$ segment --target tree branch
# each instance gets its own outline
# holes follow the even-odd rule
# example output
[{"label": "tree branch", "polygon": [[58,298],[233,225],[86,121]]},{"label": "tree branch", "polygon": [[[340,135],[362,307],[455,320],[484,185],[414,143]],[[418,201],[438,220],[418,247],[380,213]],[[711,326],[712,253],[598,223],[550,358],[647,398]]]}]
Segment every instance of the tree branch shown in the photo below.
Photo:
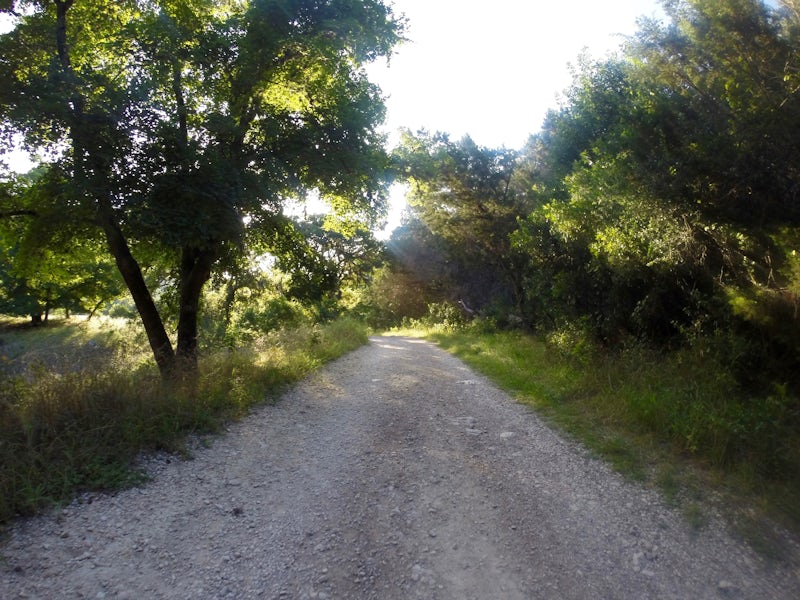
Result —
[{"label": "tree branch", "polygon": [[18,209],[16,210],[0,211],[0,219],[6,218],[10,218],[20,216],[27,216],[36,217],[40,215],[37,211],[29,209]]}]

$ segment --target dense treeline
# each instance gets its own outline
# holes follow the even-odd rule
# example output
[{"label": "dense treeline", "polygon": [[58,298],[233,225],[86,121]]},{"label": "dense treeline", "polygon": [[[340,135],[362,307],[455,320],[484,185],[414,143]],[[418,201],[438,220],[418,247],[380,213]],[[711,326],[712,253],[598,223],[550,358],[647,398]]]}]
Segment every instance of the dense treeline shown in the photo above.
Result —
[{"label": "dense treeline", "polygon": [[542,129],[519,152],[479,147],[469,137],[455,142],[440,134],[406,134],[397,156],[411,185],[409,218],[390,243],[395,257],[394,278],[411,280],[429,301],[452,300],[508,325],[521,325],[539,331],[567,331],[609,348],[644,342],[663,348],[704,345],[732,367],[743,384],[800,383],[800,256],[800,153],[800,6],[789,0],[775,8],[754,0],[687,0],[663,3],[668,21],[645,20],[616,56],[600,60],[581,58],[561,107],[548,113]]},{"label": "dense treeline", "polygon": [[[618,55],[598,61],[582,56],[563,102],[521,150],[486,148],[442,134],[406,132],[394,156],[397,176],[410,182],[410,216],[389,242],[393,266],[372,272],[382,253],[368,229],[379,220],[391,165],[375,129],[384,113],[377,89],[367,81],[361,64],[391,51],[403,32],[402,22],[381,2],[284,2],[220,3],[201,0],[114,3],[53,1],[10,2],[14,27],[0,38],[3,52],[0,106],[5,138],[22,135],[28,147],[50,152],[36,171],[0,181],[0,312],[46,318],[51,309],[90,312],[129,292],[162,374],[196,365],[202,315],[221,315],[222,329],[241,321],[236,299],[258,297],[278,312],[297,301],[322,317],[350,307],[384,325],[404,316],[422,316],[432,302],[451,300],[450,316],[482,314],[500,325],[564,333],[611,349],[644,341],[658,348],[705,347],[733,368],[742,384],[799,384],[800,232],[800,159],[795,149],[800,127],[800,10],[793,0],[770,5],[753,0],[665,1],[666,22],[645,19]],[[343,219],[288,219],[283,208],[288,198],[322,195]],[[90,30],[84,26],[101,12],[104,16]],[[371,282],[369,295],[353,291]]]}]

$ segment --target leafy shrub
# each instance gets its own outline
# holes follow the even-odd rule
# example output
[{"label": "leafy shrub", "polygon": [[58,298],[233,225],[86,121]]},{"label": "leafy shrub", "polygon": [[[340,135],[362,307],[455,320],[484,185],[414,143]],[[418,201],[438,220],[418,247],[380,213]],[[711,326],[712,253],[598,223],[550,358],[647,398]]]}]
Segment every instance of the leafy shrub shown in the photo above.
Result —
[{"label": "leafy shrub", "polygon": [[374,270],[371,283],[363,303],[368,307],[369,323],[376,328],[385,328],[397,325],[405,319],[407,324],[412,320],[423,319],[427,313],[429,304],[442,296],[441,292],[436,290],[435,282],[424,281],[408,273],[397,271],[386,267]]},{"label": "leafy shrub", "polygon": [[466,314],[455,302],[445,301],[444,302],[432,303],[428,305],[427,314],[424,318],[425,322],[430,325],[437,325],[448,330],[455,330],[464,326],[469,320]]},{"label": "leafy shrub", "polygon": [[422,330],[431,329],[445,331],[455,331],[463,328],[471,321],[461,308],[455,303],[448,301],[443,302],[429,303],[427,309],[427,314],[419,318],[414,318],[404,317],[401,323],[401,329],[412,330]]},{"label": "leafy shrub", "polygon": [[548,346],[562,355],[576,360],[582,364],[588,363],[595,356],[595,343],[588,324],[588,319],[566,322],[558,328],[548,333],[546,339]]},{"label": "leafy shrub", "polygon": [[252,340],[259,336],[276,330],[295,327],[308,320],[308,315],[299,303],[287,299],[281,296],[276,296],[246,307],[238,314],[232,327],[232,331],[246,339]]}]

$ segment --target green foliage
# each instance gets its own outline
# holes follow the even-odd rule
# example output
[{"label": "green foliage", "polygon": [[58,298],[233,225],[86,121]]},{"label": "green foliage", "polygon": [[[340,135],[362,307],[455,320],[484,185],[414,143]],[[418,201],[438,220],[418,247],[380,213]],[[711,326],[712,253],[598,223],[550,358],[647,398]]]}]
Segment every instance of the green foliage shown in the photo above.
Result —
[{"label": "green foliage", "polygon": [[[201,351],[223,346],[233,348],[246,344],[272,331],[332,321],[346,314],[353,314],[362,296],[365,285],[354,274],[362,268],[358,261],[372,262],[371,249],[375,243],[370,234],[362,239],[369,248],[364,255],[358,252],[350,254],[347,249],[361,247],[358,237],[348,239],[333,233],[335,243],[340,245],[341,254],[334,248],[317,248],[310,245],[315,242],[304,237],[298,231],[296,248],[291,248],[303,257],[330,265],[336,275],[334,285],[330,288],[312,286],[311,281],[300,279],[304,271],[298,268],[285,269],[292,258],[284,255],[276,259],[272,254],[256,257],[237,265],[217,280],[203,295],[199,342]],[[309,290],[309,295],[301,294],[300,290]],[[116,309],[124,312],[124,306]]]},{"label": "green foliage", "polygon": [[228,334],[236,339],[251,339],[282,328],[296,326],[309,319],[309,315],[304,311],[300,305],[281,297],[274,297],[255,302],[249,302],[236,317]]},{"label": "green foliage", "polygon": [[[800,411],[800,263],[798,256],[800,165],[795,147],[800,134],[800,65],[797,51],[800,29],[796,3],[769,4],[753,0],[684,0],[666,3],[667,23],[644,20],[619,54],[597,62],[582,56],[562,106],[548,115],[542,129],[518,154],[478,148],[468,139],[453,144],[445,135],[405,135],[397,156],[411,187],[412,215],[388,246],[394,258],[391,273],[410,290],[437,289],[432,315],[407,301],[408,327],[433,329],[435,337],[539,407],[634,477],[647,477],[650,457],[667,454],[679,464],[705,463],[748,489],[769,489],[772,497],[796,498],[800,484],[798,438]],[[467,327],[453,327],[444,301],[481,286],[480,319]],[[513,333],[479,335],[516,321],[542,334],[535,340]],[[503,290],[494,285],[503,270],[513,271]],[[779,510],[799,522],[796,503]]]},{"label": "green foliage", "polygon": [[777,10],[754,0],[692,0],[667,3],[668,24],[644,20],[621,54],[598,62],[582,56],[562,108],[549,114],[542,130],[521,152],[517,189],[524,189],[530,211],[510,236],[512,250],[527,260],[520,269],[524,301],[521,314],[531,327],[558,332],[575,325],[605,347],[617,347],[638,339],[666,347],[691,347],[701,336],[723,331],[746,342],[746,355],[729,364],[740,382],[756,387],[788,382],[798,390],[800,322],[797,309],[798,175],[797,153],[792,150],[800,117],[796,72],[797,12]]},{"label": "green foliage", "polygon": [[447,331],[456,331],[466,326],[470,321],[469,315],[465,313],[464,309],[455,303],[448,301],[429,304],[425,315],[417,319],[411,319],[407,317],[403,320],[402,328],[420,329],[424,330],[429,329]]},{"label": "green foliage", "polygon": [[429,246],[438,244],[449,266],[449,277],[457,288],[453,293],[480,307],[489,303],[495,298],[503,297],[510,306],[518,306],[521,300],[519,259],[510,245],[508,236],[516,227],[517,218],[526,214],[528,210],[524,195],[520,194],[513,183],[518,153],[504,148],[492,149],[478,146],[468,136],[454,143],[444,134],[431,135],[424,131],[415,136],[405,130],[400,146],[395,153],[404,179],[410,184],[410,192],[407,197],[412,213],[437,241]]},{"label": "green foliage", "polygon": [[383,247],[363,225],[343,224],[328,216],[313,215],[297,221],[286,220],[265,245],[276,260],[276,267],[287,275],[284,285],[286,295],[297,300],[318,308],[334,304],[341,298],[344,289],[366,284],[373,269],[382,263]]},{"label": "green foliage", "polygon": [[375,271],[364,302],[368,320],[373,327],[380,328],[386,328],[399,324],[403,318],[419,318],[425,313],[427,305],[426,301],[427,295],[426,284],[409,274],[391,269],[387,265]]},{"label": "green foliage", "polygon": [[418,218],[406,218],[401,226],[395,229],[386,245],[387,263],[372,273],[367,302],[371,309],[371,322],[377,327],[387,327],[399,324],[403,318],[420,318],[425,314],[430,303],[442,301],[451,294],[450,290],[457,285],[454,281],[455,275],[443,240],[431,232]]},{"label": "green foliage", "polygon": [[49,312],[55,309],[93,313],[104,304],[121,295],[123,286],[112,260],[108,257],[102,241],[90,225],[71,214],[65,215],[60,205],[63,200],[64,176],[56,169],[41,167],[26,175],[14,177],[5,184],[6,195],[0,202],[0,246],[0,313],[46,319]]},{"label": "green foliage", "polygon": [[425,320],[427,323],[439,325],[447,330],[454,330],[462,327],[469,322],[468,316],[461,307],[452,302],[440,302],[442,303],[430,304],[428,307],[428,313]]},{"label": "green foliage", "polygon": [[574,360],[579,364],[590,365],[592,361],[596,359],[599,353],[595,345],[593,336],[586,319],[568,321],[559,327],[549,330],[546,337],[547,344],[553,350],[565,357]]}]

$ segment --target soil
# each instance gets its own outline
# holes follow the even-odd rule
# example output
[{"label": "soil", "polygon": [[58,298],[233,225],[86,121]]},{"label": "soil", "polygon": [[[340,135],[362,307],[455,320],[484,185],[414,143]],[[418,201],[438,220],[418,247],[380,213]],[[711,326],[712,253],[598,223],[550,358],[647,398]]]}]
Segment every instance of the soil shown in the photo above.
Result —
[{"label": "soil", "polygon": [[363,599],[708,598],[795,599],[800,589],[800,546],[787,537],[783,559],[769,561],[732,535],[722,520],[713,517],[698,531],[653,490],[626,480],[572,441],[562,438],[532,413],[432,343],[402,337],[374,337],[370,344],[331,364],[293,388],[276,404],[261,407],[220,436],[195,443],[190,461],[164,455],[142,459],[152,479],[143,486],[110,495],[86,495],[60,510],[14,523],[0,549],[0,598],[220,598]]}]

